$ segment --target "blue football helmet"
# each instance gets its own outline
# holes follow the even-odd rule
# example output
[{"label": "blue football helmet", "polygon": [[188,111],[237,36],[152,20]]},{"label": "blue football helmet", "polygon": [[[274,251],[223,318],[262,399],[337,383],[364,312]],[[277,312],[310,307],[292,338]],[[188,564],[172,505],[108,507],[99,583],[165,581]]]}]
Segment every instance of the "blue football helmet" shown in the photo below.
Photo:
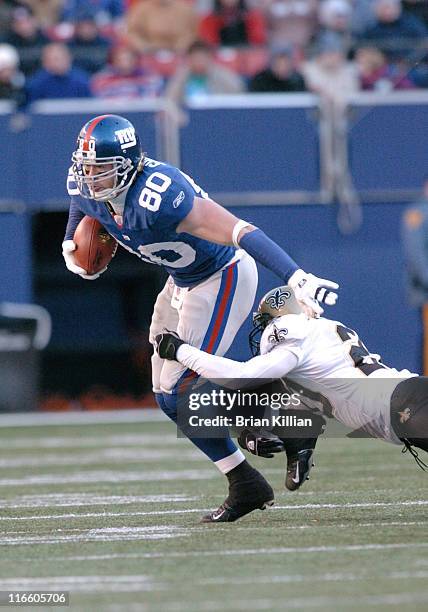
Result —
[{"label": "blue football helmet", "polygon": [[83,197],[100,201],[105,201],[116,197],[128,187],[142,166],[144,158],[139,137],[132,123],[125,118],[117,115],[108,114],[96,117],[87,122],[82,128],[77,139],[77,146],[72,156],[72,171],[80,193]]}]

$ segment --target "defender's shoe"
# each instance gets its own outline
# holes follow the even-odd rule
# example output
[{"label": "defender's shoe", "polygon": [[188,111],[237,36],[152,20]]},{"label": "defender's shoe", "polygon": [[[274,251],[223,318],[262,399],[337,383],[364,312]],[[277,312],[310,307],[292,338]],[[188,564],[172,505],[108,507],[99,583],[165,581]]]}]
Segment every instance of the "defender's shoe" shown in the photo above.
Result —
[{"label": "defender's shoe", "polygon": [[254,510],[259,509],[263,510],[274,503],[274,493],[272,488],[262,475],[254,469],[254,474],[251,480],[235,481],[231,482],[229,488],[229,495],[220,507],[202,518],[201,523],[207,523],[233,522]]},{"label": "defender's shoe", "polygon": [[298,438],[291,437],[286,438],[281,435],[279,436],[283,443],[287,457],[287,468],[285,482],[285,486],[288,490],[293,491],[299,489],[306,480],[308,480],[310,471],[314,465],[313,461],[314,451],[318,438],[325,431],[326,422],[324,416],[312,413],[311,418],[312,425],[309,432],[312,437]]},{"label": "defender's shoe", "polygon": [[313,460],[314,448],[300,449],[296,454],[291,455],[287,454],[287,468],[285,481],[285,485],[288,490],[293,491],[299,489],[304,482],[309,479],[309,475],[310,471],[314,465]]}]

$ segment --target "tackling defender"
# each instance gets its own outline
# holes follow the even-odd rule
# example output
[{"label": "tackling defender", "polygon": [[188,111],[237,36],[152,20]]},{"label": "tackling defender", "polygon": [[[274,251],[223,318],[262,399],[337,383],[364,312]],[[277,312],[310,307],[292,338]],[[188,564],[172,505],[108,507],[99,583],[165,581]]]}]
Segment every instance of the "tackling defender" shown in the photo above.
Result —
[{"label": "tackling defender", "polygon": [[[163,266],[170,276],[156,301],[150,331],[150,343],[166,327],[174,330],[189,343],[211,353],[224,354],[251,310],[257,287],[257,270],[254,259],[273,271],[295,288],[296,294],[307,314],[313,316],[323,311],[318,302],[335,304],[337,284],[305,273],[286,253],[260,230],[244,220],[240,220],[212,200],[192,179],[177,168],[145,156],[134,126],[125,118],[114,115],[102,115],[87,122],[80,131],[68,178],[68,191],[71,197],[69,217],[63,244],[63,254],[68,270],[89,280],[97,279],[99,274],[90,276],[76,264],[73,253],[76,247],[73,238],[77,226],[84,215],[96,218],[121,245],[145,261]],[[229,502],[241,515],[273,502],[273,492],[270,486],[256,470],[250,466],[230,438],[192,440],[215,464],[229,480]],[[183,364],[164,360],[154,351],[152,362],[153,389],[158,404],[171,419],[176,420],[177,389],[191,377],[192,373]]]},{"label": "tackling defender", "polygon": [[[218,381],[233,380],[281,379],[286,376],[287,387],[301,393],[306,407],[311,405],[353,429],[395,444],[405,443],[420,465],[424,465],[412,446],[428,451],[428,377],[422,377],[407,370],[399,371],[382,363],[379,355],[370,353],[354,331],[341,323],[323,318],[308,318],[302,311],[290,287],[282,286],[267,293],[262,299],[253,319],[256,326],[250,336],[250,344],[260,349],[260,354],[243,363],[206,353],[190,345],[172,333],[164,332],[156,338],[158,352],[164,359],[175,359],[204,378]],[[295,487],[287,473],[286,488],[296,489],[304,482],[311,467],[316,438],[296,441],[304,454],[295,465]],[[255,454],[278,451],[278,438],[264,439],[247,430],[240,438],[243,446]],[[225,506],[222,520],[229,520],[229,507]],[[262,452],[254,453],[257,444],[261,444]],[[294,440],[283,440],[293,446]],[[255,337],[261,333],[260,343]]]}]

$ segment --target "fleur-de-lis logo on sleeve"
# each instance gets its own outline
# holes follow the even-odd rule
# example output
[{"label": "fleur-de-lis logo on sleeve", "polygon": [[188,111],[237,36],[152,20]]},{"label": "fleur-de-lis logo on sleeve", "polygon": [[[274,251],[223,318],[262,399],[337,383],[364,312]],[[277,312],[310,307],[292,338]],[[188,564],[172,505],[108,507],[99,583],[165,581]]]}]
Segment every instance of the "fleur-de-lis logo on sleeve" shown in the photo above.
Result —
[{"label": "fleur-de-lis logo on sleeve", "polygon": [[272,328],[272,332],[268,337],[268,342],[274,344],[278,344],[285,341],[288,334],[288,329],[285,328],[279,329],[275,326],[277,325],[273,325]]}]

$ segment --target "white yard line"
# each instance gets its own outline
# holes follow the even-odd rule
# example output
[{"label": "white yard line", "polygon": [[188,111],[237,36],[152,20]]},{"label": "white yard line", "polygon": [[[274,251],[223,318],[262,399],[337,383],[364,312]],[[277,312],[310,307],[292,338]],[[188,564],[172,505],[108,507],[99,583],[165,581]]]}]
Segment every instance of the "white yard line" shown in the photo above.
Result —
[{"label": "white yard line", "polygon": [[[50,520],[55,519],[111,517],[150,516],[177,515],[181,514],[209,512],[210,508],[186,508],[184,509],[158,510],[149,511],[121,512],[114,513],[110,512],[76,513],[53,514],[45,515],[0,517],[0,521]],[[428,500],[412,500],[408,501],[384,502],[351,503],[333,504],[309,504],[275,505],[268,509],[269,512],[276,510],[329,509],[348,509],[359,508],[370,509],[380,507],[403,507],[424,506],[428,505]],[[404,524],[399,521],[399,525]],[[368,526],[369,522],[364,525]],[[421,524],[425,524],[424,520]],[[387,522],[384,524],[391,524]]]},{"label": "white yard line", "polygon": [[59,533],[46,535],[24,536],[15,537],[2,535],[0,538],[0,546],[34,545],[35,544],[57,544],[100,541],[104,542],[121,541],[156,540],[172,539],[179,537],[185,537],[191,535],[191,530],[185,528],[167,525],[161,526],[139,527],[115,527],[80,530],[76,533],[71,534]]},{"label": "white yard line", "polygon": [[[349,552],[368,551],[378,551],[404,549],[428,549],[428,542],[408,543],[346,545],[328,546],[294,547],[284,547],[249,549],[223,550],[209,550],[182,552],[123,553],[62,557],[55,557],[56,560],[100,560],[134,558],[175,558],[225,556],[265,555],[302,554]],[[59,544],[87,541],[102,541],[109,542],[113,540],[117,541],[155,539],[180,537],[191,535],[196,530],[203,533],[205,528],[200,527],[192,528],[177,527],[175,532],[171,530],[171,526],[156,526],[165,530],[158,533],[147,531],[154,528],[136,527],[117,528],[116,532],[103,529],[97,529],[89,530],[84,533],[56,536],[52,535],[40,536],[13,537],[0,539],[0,546],[14,545]]]},{"label": "white yard line", "polygon": [[185,445],[189,443],[183,438],[178,438],[174,433],[174,427],[171,432],[163,434],[152,433],[130,434],[129,433],[110,435],[88,436],[68,436],[20,437],[1,439],[0,452],[11,449],[36,449],[61,448],[59,449],[70,448],[102,447],[121,446],[126,447],[133,446],[169,445],[174,444]]},{"label": "white yard line", "polygon": [[0,517],[0,521],[28,521],[51,520],[58,520],[88,518],[111,518],[141,516],[156,516],[180,514],[195,513],[210,512],[210,508],[201,509],[200,507],[196,509],[170,510],[160,511],[148,511],[120,512],[116,513],[112,512],[75,513],[49,515],[20,516],[6,517]]},{"label": "white yard line", "polygon": [[[346,545],[309,547],[290,547],[255,549],[237,549],[207,550],[179,552],[180,551],[162,552],[136,553],[110,553],[90,555],[78,555],[51,557],[52,560],[59,561],[91,561],[121,559],[187,558],[200,557],[243,556],[301,554],[334,553],[352,553],[361,551],[380,552],[387,550],[412,549],[428,549],[428,543],[410,543],[379,544]],[[40,558],[29,558],[26,560],[30,562],[40,560]]]},{"label": "white yard line", "polygon": [[[21,495],[14,496],[0,501],[0,509],[17,509],[32,508],[55,507],[72,507],[106,505],[124,505],[138,503],[162,503],[194,501],[201,498],[201,496],[190,496],[179,494],[175,494],[143,495],[139,496],[129,495],[101,495],[96,492],[85,492],[77,491],[70,493],[49,493],[43,494]],[[345,491],[334,491],[324,490],[321,495],[318,491],[299,491],[298,495],[299,499],[309,496],[326,497],[333,495],[343,495]],[[392,495],[402,493],[402,489],[387,489],[383,490],[377,489],[375,493]],[[288,493],[278,494],[277,501],[287,501],[293,494]]]},{"label": "white yard line", "polygon": [[198,470],[157,471],[153,470],[146,472],[142,470],[136,471],[125,471],[121,470],[115,471],[102,470],[98,471],[77,472],[69,474],[45,474],[30,476],[26,476],[19,478],[0,478],[0,486],[56,485],[73,484],[81,484],[111,482],[115,483],[134,482],[150,482],[165,481],[188,480],[204,480],[218,477],[218,471],[214,469]]},{"label": "white yard line", "polygon": [[[132,592],[166,590],[168,585],[155,581],[152,576],[136,575],[106,576],[102,575],[69,576],[4,578],[0,580],[0,590],[70,590],[74,593],[85,592]],[[240,578],[217,578],[193,581],[194,586],[291,583],[343,581],[355,581],[366,580],[371,577],[367,573],[360,575],[349,573],[338,574],[306,575],[286,575]],[[428,594],[408,593],[395,594],[383,594],[371,596],[364,596],[358,599],[359,604],[372,606],[389,604],[393,605],[417,603],[425,603],[428,599]],[[329,605],[337,609],[338,605],[347,607],[355,605],[355,598],[347,597],[334,597],[322,596],[318,597],[287,598],[287,610],[291,601],[291,608],[322,607]],[[280,602],[275,599],[251,600],[255,605],[251,605],[241,599],[239,602],[227,600],[223,601],[225,609],[244,610],[274,609]],[[162,609],[171,611],[185,609],[210,610],[219,609],[211,606],[212,602],[206,600],[194,603],[190,602],[164,603]],[[428,574],[414,576],[410,571],[396,574],[376,576],[377,579],[397,579],[426,578]],[[106,608],[113,610],[114,606]],[[269,602],[269,607],[264,607]]]},{"label": "white yard line", "polygon": [[382,574],[376,573],[374,576],[372,571],[368,571],[357,574],[350,572],[345,573],[305,574],[290,574],[238,577],[227,576],[193,580],[192,583],[195,585],[241,585],[264,584],[298,583],[358,581],[377,580],[394,580],[401,579],[405,580],[414,579],[426,579],[428,576],[428,571],[406,572],[395,572],[387,574]]},{"label": "white yard line", "polygon": [[[313,608],[324,608],[330,610],[339,610],[350,608],[361,610],[369,607],[426,604],[428,600],[428,594],[409,593],[395,594],[382,594],[374,596],[359,595],[357,600],[355,596],[345,597],[324,596],[293,598],[287,597],[285,603],[283,598],[257,599],[253,598],[248,600],[242,599],[230,599],[208,600],[193,602],[162,602],[162,612],[216,612],[223,610],[234,612],[252,612],[295,609],[302,610]],[[112,611],[119,608],[112,607],[105,608]]]},{"label": "white yard line", "polygon": [[77,593],[108,592],[141,592],[167,590],[167,585],[156,581],[153,577],[142,575],[108,576],[99,575],[79,576],[71,576],[42,577],[38,577],[30,578],[26,577],[16,578],[5,578],[0,580],[0,589],[8,591],[33,590],[58,590],[65,591],[70,590],[72,595]]},{"label": "white yard line", "polygon": [[170,494],[148,495],[135,496],[131,495],[122,496],[110,495],[100,495],[93,493],[87,493],[77,492],[75,493],[56,493],[41,495],[27,495],[17,496],[7,500],[1,500],[0,505],[0,509],[23,509],[51,507],[73,507],[107,505],[151,504],[154,503],[180,503],[199,500],[201,496],[190,496],[179,494]]},{"label": "white yard line", "polygon": [[54,413],[50,412],[19,413],[17,414],[10,413],[0,415],[0,427],[29,427],[53,425],[109,424],[128,423],[143,423],[168,422],[169,420],[161,410],[157,409],[144,408],[142,409],[84,412],[86,411],[71,411]]},{"label": "white yard line", "polygon": [[410,500],[408,501],[384,502],[380,502],[342,503],[333,504],[329,503],[312,504],[292,505],[282,505],[274,506],[274,508],[279,509],[332,509],[365,508],[384,507],[407,506],[424,506],[428,505],[428,500]]},{"label": "white yard line", "polygon": [[[142,516],[157,516],[200,513],[206,513],[212,510],[212,508],[197,508],[189,509],[179,509],[148,511],[116,512],[96,512],[53,514],[44,515],[18,516],[0,516],[0,522],[10,521],[10,522],[58,520],[63,520],[87,518],[124,518]],[[428,525],[428,520],[426,521],[411,521],[407,522],[403,521],[386,521],[358,523],[355,528],[379,526],[423,526]],[[298,525],[295,524],[291,525],[281,525],[281,529],[297,530],[298,529],[318,529],[321,527],[317,524],[312,524]],[[331,525],[323,525],[323,529],[334,528],[349,528],[349,523],[341,524],[335,523]],[[248,526],[246,527],[236,527],[235,530],[254,530],[255,526]],[[278,506],[269,508],[269,512],[284,508]],[[229,529],[220,525],[215,529]],[[296,506],[292,506],[289,508],[296,508]],[[395,505],[399,505],[398,501]],[[347,508],[350,506],[342,506]]]},{"label": "white yard line", "polygon": [[[200,480],[208,478],[217,478],[219,474],[215,468],[210,469],[178,470],[156,471],[150,469],[150,472],[138,471],[113,471],[104,470],[96,471],[78,472],[67,474],[43,474],[31,476],[25,476],[18,478],[0,478],[0,486],[52,485],[97,483],[104,482],[129,482],[136,481],[147,482],[159,480]],[[264,474],[283,474],[283,469],[274,469],[264,470]],[[303,507],[317,507],[317,504],[302,506]]]},{"label": "white yard line", "polygon": [[105,448],[89,453],[82,453],[77,455],[73,453],[67,454],[50,453],[39,456],[25,455],[21,455],[17,457],[0,459],[0,469],[6,469],[22,467],[28,467],[71,466],[101,464],[127,462],[125,463],[170,461],[180,459],[180,461],[206,461],[206,459],[200,451],[189,448],[181,449],[177,457],[177,450],[167,448],[161,449],[154,449],[128,448],[120,447],[118,448]]}]

